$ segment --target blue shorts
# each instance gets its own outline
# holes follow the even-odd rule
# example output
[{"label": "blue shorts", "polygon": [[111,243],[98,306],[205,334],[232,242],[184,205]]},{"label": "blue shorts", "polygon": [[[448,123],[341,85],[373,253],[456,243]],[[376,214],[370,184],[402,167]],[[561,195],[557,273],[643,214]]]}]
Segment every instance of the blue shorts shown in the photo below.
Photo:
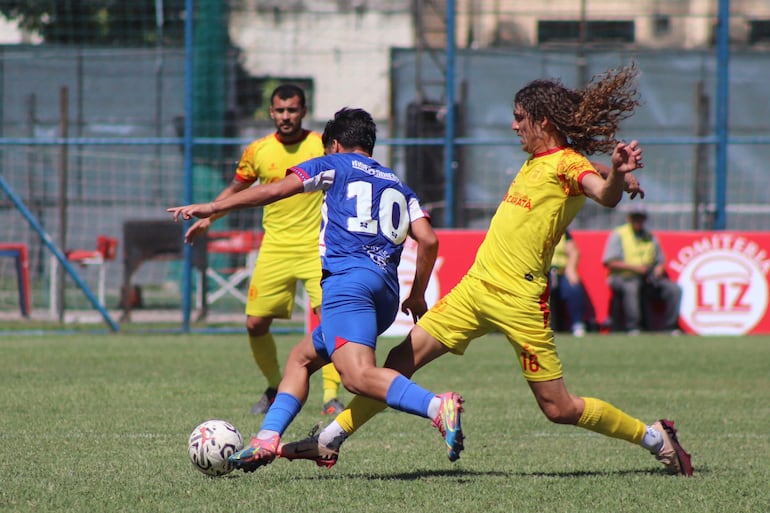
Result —
[{"label": "blue shorts", "polygon": [[322,292],[321,325],[313,331],[313,343],[317,352],[329,361],[335,349],[346,342],[352,342],[375,348],[378,335],[385,331],[395,320],[399,306],[399,296],[397,291],[393,291],[379,274],[371,270],[356,268],[346,272],[325,276],[322,282]]}]

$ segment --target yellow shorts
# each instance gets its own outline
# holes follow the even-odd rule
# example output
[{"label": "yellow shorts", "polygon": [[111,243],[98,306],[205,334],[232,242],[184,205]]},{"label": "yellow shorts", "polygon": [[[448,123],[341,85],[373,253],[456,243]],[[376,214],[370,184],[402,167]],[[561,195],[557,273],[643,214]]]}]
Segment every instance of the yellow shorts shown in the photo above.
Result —
[{"label": "yellow shorts", "polygon": [[515,295],[473,277],[467,275],[452,290],[437,303],[418,321],[418,325],[444,345],[453,353],[463,355],[470,341],[493,331],[502,332],[516,351],[521,368],[526,380],[535,382],[552,380],[562,377],[562,366],[555,347],[553,332],[548,321],[549,310],[547,300],[535,300]]},{"label": "yellow shorts", "polygon": [[310,299],[311,308],[315,309],[321,305],[321,260],[317,251],[303,254],[291,254],[260,251],[250,281],[245,312],[248,316],[283,318],[289,318],[294,308],[294,303],[298,281],[302,283]]}]

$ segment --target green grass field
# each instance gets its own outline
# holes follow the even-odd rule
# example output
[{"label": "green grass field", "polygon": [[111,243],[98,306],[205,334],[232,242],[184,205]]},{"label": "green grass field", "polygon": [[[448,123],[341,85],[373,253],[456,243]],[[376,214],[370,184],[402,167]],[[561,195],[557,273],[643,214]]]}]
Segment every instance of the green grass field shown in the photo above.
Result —
[{"label": "green grass field", "polygon": [[[226,512],[608,512],[769,512],[770,500],[770,337],[729,338],[591,336],[578,340],[565,335],[558,340],[568,385],[575,394],[600,397],[648,422],[663,416],[673,418],[696,468],[693,479],[671,476],[643,449],[573,427],[551,425],[539,411],[516,366],[513,353],[501,336],[489,336],[473,343],[465,357],[445,356],[417,374],[416,381],[436,391],[457,390],[466,397],[466,450],[458,463],[447,462],[441,438],[428,421],[387,410],[348,441],[337,465],[329,471],[308,462],[279,460],[253,474],[236,472],[221,478],[208,478],[191,467],[186,451],[187,436],[194,426],[207,418],[224,418],[237,425],[246,438],[257,429],[259,419],[248,413],[264,383],[257,375],[244,335],[82,335],[64,336],[1,336],[0,341],[0,511],[5,512]],[[308,405],[285,434],[286,441],[302,437],[320,417],[320,379],[315,375]],[[297,337],[278,336],[282,360]],[[381,342],[381,358],[396,341]]]}]

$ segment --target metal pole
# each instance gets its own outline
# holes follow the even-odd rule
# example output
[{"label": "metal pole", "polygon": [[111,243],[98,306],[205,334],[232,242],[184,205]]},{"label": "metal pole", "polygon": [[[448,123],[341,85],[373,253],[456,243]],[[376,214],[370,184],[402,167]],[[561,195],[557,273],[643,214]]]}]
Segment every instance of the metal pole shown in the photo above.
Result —
[{"label": "metal pole", "polygon": [[[163,111],[163,85],[164,59],[163,47],[164,29],[164,5],[163,0],[155,0],[156,43],[155,49],[155,134],[159,139],[162,135]],[[162,153],[161,146],[157,145],[155,148],[155,163],[158,171],[157,175],[156,188],[154,192],[154,198],[161,198],[163,189],[161,166]]]},{"label": "metal pole", "polygon": [[[696,230],[703,228],[702,224],[703,212],[702,207],[708,204],[708,183],[706,167],[708,161],[707,154],[708,148],[704,143],[695,145],[694,162],[693,185],[694,198],[693,199],[692,222],[691,229]],[[703,81],[701,80],[697,82],[695,90],[695,111],[696,115],[695,132],[695,136],[700,137],[704,137],[708,134],[709,128],[709,100],[705,92],[705,87]],[[710,222],[708,228],[711,228]]]},{"label": "metal pole", "polygon": [[719,0],[717,39],[717,77],[716,100],[716,134],[717,140],[716,149],[715,190],[715,206],[714,229],[723,231],[726,227],[727,159],[729,124],[728,110],[729,98],[729,0]]},{"label": "metal pole", "polygon": [[580,9],[579,34],[577,67],[578,66],[578,81],[577,88],[583,88],[588,81],[587,66],[587,61],[585,53],[585,47],[587,39],[587,0],[581,0]]},{"label": "metal pole", "polygon": [[[83,137],[84,115],[84,68],[83,49],[79,48],[77,52],[77,107],[76,131],[77,137]],[[85,181],[83,177],[83,153],[82,148],[78,148],[76,156],[75,169],[76,176],[75,180],[76,192],[76,197],[79,201],[84,199],[84,187]]]},{"label": "metal pole", "polygon": [[455,168],[456,164],[454,158],[455,117],[455,0],[447,0],[446,69],[446,116],[443,157],[445,170],[445,224],[447,228],[454,228],[455,222]]},{"label": "metal pole", "polygon": [[417,51],[415,57],[415,80],[417,92],[416,95],[416,103],[421,106],[425,100],[426,95],[423,87],[422,72],[422,57],[427,45],[425,41],[425,37],[422,30],[424,19],[423,0],[416,0],[414,4],[415,30],[415,38],[417,46]]},{"label": "metal pole", "polygon": [[[193,23],[194,11],[193,0],[185,0],[186,17],[185,22],[185,105],[184,128],[184,165],[185,171],[184,194],[184,200],[187,205],[192,202],[193,192],[193,165],[192,160],[193,138]],[[191,300],[190,298],[191,288],[192,255],[191,246],[185,244],[183,250],[182,308],[183,319],[182,330],[186,333],[190,331]]]},{"label": "metal pole", "polygon": [[[60,148],[60,156],[59,160],[60,174],[59,189],[59,247],[66,251],[67,245],[67,229],[68,221],[67,217],[68,203],[68,145],[65,141]],[[66,141],[68,137],[68,88],[64,85],[60,90],[60,136]],[[56,294],[58,298],[58,309],[57,313],[59,322],[64,323],[65,300],[64,287],[65,278],[63,273],[59,273],[56,285]]]}]

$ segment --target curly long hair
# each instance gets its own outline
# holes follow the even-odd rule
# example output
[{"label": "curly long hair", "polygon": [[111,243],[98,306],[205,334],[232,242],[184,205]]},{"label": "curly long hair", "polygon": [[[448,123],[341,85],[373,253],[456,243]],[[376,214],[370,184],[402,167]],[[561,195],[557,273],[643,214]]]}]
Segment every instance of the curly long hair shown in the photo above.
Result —
[{"label": "curly long hair", "polygon": [[541,121],[547,118],[553,127],[566,139],[569,146],[586,155],[611,152],[618,142],[615,137],[620,121],[632,115],[634,110],[640,103],[635,81],[639,71],[634,63],[623,68],[611,69],[603,74],[597,75],[582,89],[575,90],[565,87],[559,79],[542,79],[531,82],[517,92],[515,96],[515,103],[520,105],[533,121]]}]

